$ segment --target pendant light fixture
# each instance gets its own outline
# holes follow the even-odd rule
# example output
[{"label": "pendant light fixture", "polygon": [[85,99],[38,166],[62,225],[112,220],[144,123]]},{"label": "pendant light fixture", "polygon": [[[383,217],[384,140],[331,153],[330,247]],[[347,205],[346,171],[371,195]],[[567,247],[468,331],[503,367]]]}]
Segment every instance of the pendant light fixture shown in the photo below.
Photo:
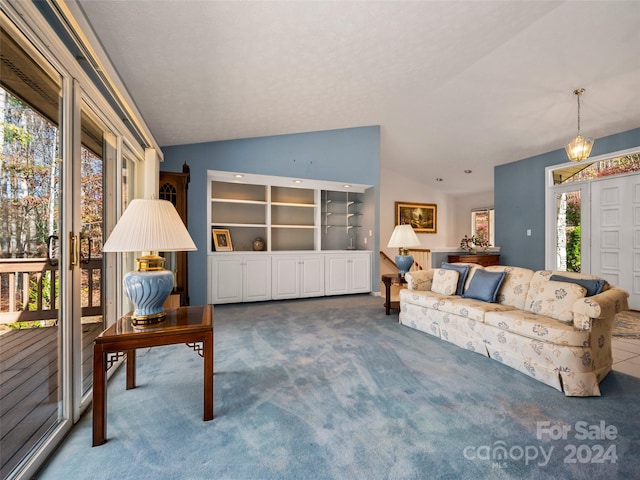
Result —
[{"label": "pendant light fixture", "polygon": [[568,143],[565,147],[566,152],[570,160],[576,162],[582,161],[589,157],[594,143],[594,140],[590,138],[584,138],[580,133],[580,96],[584,94],[585,90],[584,88],[580,88],[573,91],[576,96],[578,105],[577,136]]}]

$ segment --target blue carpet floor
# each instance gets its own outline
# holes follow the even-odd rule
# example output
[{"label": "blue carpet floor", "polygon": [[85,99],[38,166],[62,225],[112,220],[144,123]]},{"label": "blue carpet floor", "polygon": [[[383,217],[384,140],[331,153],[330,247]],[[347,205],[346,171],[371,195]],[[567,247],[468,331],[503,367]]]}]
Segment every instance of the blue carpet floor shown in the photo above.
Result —
[{"label": "blue carpet floor", "polygon": [[381,298],[365,295],[215,307],[215,420],[202,422],[202,359],[184,344],[138,351],[138,389],[125,391],[125,369],[120,369],[108,384],[108,443],[91,448],[91,411],[84,416],[38,476],[43,479],[451,479],[565,479],[640,479],[640,380],[614,371],[601,383],[602,397],[571,398],[499,363],[398,324],[397,315],[385,316]]}]

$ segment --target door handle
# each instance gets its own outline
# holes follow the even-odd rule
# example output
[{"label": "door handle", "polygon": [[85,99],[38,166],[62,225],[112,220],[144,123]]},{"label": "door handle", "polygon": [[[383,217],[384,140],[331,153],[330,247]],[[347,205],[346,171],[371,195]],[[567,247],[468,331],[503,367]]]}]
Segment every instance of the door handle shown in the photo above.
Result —
[{"label": "door handle", "polygon": [[70,269],[79,266],[80,255],[79,251],[80,247],[79,237],[72,232],[71,231],[69,235],[70,239],[70,247],[71,245],[70,254]]}]

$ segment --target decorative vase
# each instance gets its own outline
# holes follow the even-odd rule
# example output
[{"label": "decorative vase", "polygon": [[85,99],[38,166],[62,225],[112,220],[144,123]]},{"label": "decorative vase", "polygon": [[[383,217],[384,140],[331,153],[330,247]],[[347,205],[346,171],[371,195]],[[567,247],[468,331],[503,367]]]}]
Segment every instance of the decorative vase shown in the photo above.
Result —
[{"label": "decorative vase", "polygon": [[409,271],[414,261],[413,257],[410,255],[397,255],[395,258],[395,262],[398,268],[400,276],[403,276]]},{"label": "decorative vase", "polygon": [[256,238],[253,242],[253,250],[256,251],[260,251],[264,250],[265,246],[264,240],[260,238]]},{"label": "decorative vase", "polygon": [[475,248],[470,248],[469,250],[469,254],[474,255],[478,254],[477,253],[477,249]]}]

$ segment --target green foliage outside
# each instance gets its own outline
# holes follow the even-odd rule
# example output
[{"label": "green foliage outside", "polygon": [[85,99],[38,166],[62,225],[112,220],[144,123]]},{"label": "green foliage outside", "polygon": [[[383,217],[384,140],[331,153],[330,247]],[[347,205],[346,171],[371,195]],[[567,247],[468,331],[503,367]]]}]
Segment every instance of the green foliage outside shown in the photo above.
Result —
[{"label": "green foliage outside", "polygon": [[581,258],[580,254],[581,246],[581,230],[580,226],[577,226],[571,230],[567,234],[567,271],[574,272],[581,272]]},{"label": "green foliage outside", "polygon": [[[51,278],[54,272],[48,271],[42,277],[42,305],[43,309],[51,309],[53,305],[51,295]],[[29,301],[28,310],[33,311],[38,310],[37,301],[38,303],[38,283],[36,278],[30,279],[29,296]],[[55,284],[55,293],[59,292],[59,281],[56,277]]]},{"label": "green foliage outside", "polygon": [[580,197],[570,197],[567,199],[566,218],[566,222],[568,226],[579,226],[580,224],[581,206]]}]

